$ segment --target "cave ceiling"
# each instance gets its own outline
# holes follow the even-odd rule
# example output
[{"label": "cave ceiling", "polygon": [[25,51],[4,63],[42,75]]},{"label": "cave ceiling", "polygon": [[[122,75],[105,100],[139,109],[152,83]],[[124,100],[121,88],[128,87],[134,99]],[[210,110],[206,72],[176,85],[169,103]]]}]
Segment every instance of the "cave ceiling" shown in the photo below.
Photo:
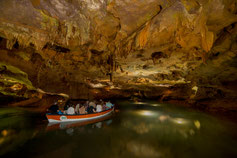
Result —
[{"label": "cave ceiling", "polygon": [[[237,29],[237,0],[0,0],[0,63],[18,68],[22,73],[24,72],[34,87],[47,91],[61,93],[66,93],[73,96],[88,95],[81,91],[89,85],[93,87],[105,86],[120,89],[132,88],[144,90],[148,87],[155,87],[161,85],[170,85],[192,83],[205,85],[220,85],[236,81]],[[109,83],[111,77],[114,84]]]}]

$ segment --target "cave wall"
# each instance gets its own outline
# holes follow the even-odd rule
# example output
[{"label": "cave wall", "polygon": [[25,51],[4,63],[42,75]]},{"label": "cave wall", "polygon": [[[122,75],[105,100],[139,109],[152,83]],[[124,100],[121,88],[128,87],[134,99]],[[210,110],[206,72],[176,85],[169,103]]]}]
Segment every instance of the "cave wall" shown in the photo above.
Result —
[{"label": "cave wall", "polygon": [[[105,97],[104,93],[109,93],[113,96],[124,97],[138,96],[147,97],[158,97],[163,100],[170,98],[184,100],[204,100],[210,98],[227,97],[236,98],[236,56],[237,48],[236,44],[237,36],[237,2],[233,0],[151,0],[144,1],[140,0],[36,0],[0,0],[0,7],[0,62],[6,65],[14,66],[26,73],[33,86],[49,92],[69,94],[72,98]],[[185,93],[180,94],[180,88],[186,89]],[[98,87],[103,89],[93,89]],[[109,82],[111,78],[113,82]]]}]

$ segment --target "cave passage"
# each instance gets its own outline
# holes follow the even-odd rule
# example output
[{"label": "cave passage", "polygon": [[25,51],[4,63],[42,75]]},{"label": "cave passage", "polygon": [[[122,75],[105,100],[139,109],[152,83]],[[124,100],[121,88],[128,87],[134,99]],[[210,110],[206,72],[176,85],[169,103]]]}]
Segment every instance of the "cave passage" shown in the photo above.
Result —
[{"label": "cave passage", "polygon": [[[237,158],[237,40],[237,0],[232,0],[0,0],[0,157],[50,158],[59,157],[148,158]],[[115,113],[110,117],[96,122],[73,124],[48,124],[46,117],[50,107],[54,104],[55,111],[66,110],[65,104],[71,101],[78,102],[69,104],[71,110],[88,101],[101,105],[95,110],[100,111],[104,103],[110,100],[116,105]],[[60,114],[52,117],[68,121],[68,117]],[[98,119],[98,115],[105,112],[91,114]],[[75,115],[70,117],[75,121]]]}]

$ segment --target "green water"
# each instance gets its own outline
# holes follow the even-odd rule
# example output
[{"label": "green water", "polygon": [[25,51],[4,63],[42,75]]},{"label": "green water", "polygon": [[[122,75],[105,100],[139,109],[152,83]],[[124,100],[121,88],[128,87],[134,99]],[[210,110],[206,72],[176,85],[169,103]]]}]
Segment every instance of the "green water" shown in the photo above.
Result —
[{"label": "green water", "polygon": [[56,129],[52,129],[48,125],[46,118],[40,114],[25,111],[21,109],[11,108],[0,108],[0,157],[19,157],[30,158],[34,157],[41,158],[46,158],[63,157],[67,158],[76,157],[85,158],[83,157],[119,158],[123,157],[128,158],[148,158],[152,157],[163,158],[228,158],[237,157],[237,123],[226,121],[220,119],[203,113],[176,107],[169,104],[162,104],[151,101],[146,101],[138,103],[134,103],[129,101],[117,101],[118,110],[112,117],[104,121],[80,126],[68,127],[64,124],[58,125]]}]

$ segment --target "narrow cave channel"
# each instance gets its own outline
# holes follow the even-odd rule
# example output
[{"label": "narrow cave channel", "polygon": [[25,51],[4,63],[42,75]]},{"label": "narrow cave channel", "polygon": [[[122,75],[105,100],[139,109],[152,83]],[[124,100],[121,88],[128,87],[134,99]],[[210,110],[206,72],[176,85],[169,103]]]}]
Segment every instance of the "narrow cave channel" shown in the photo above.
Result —
[{"label": "narrow cave channel", "polygon": [[233,158],[237,157],[237,13],[237,5],[236,0],[218,0],[214,1],[192,0],[151,0],[147,1],[107,0],[88,1],[79,0],[0,0],[0,157],[5,158],[22,157],[31,158],[60,157],[71,158],[75,157],[128,158]]}]

